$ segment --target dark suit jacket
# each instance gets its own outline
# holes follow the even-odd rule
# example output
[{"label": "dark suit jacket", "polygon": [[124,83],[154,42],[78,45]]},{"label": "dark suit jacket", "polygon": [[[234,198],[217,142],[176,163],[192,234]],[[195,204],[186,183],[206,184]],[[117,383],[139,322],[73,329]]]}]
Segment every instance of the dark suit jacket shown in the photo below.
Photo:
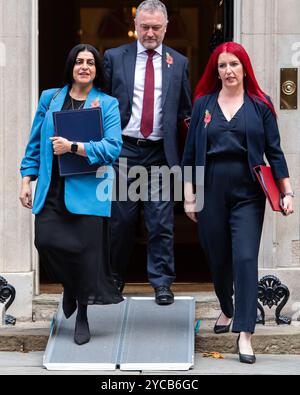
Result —
[{"label": "dark suit jacket", "polygon": [[[254,180],[255,178],[253,167],[257,165],[265,164],[264,159],[264,153],[270,165],[275,179],[289,177],[288,169],[285,158],[280,146],[280,137],[278,128],[276,118],[269,107],[259,99],[253,100],[245,93],[244,105],[245,123],[248,158],[249,166]],[[182,165],[195,167],[196,166],[205,166],[206,161],[207,143],[207,133],[209,133],[209,122],[205,128],[204,118],[206,109],[214,117],[214,110],[217,104],[218,92],[199,98],[194,105],[191,122],[184,150]]]},{"label": "dark suit jacket", "polygon": [[[164,146],[167,163],[171,166],[180,164],[178,144],[178,131],[177,127],[178,123],[191,114],[191,95],[188,77],[188,62],[187,58],[170,48],[163,45],[162,66],[162,97]],[[122,130],[128,123],[131,116],[133,99],[134,85],[135,69],[137,53],[137,41],[120,47],[107,50],[104,55],[104,66],[109,78],[109,94],[118,99],[121,116]],[[173,57],[173,63],[169,68],[166,59],[167,52]]]}]

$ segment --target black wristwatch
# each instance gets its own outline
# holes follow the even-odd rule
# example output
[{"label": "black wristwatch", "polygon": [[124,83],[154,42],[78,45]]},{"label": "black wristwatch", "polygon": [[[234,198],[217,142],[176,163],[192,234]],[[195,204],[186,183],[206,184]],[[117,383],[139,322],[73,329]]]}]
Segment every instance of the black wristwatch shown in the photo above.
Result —
[{"label": "black wristwatch", "polygon": [[71,145],[71,153],[75,154],[78,150],[78,144],[77,142],[73,142]]}]

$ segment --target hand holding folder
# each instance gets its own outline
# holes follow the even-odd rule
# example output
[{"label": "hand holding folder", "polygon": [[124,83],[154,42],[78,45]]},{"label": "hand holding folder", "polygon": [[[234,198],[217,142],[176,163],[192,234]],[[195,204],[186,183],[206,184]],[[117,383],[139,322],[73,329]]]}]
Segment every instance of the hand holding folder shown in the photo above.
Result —
[{"label": "hand holding folder", "polygon": [[[101,110],[98,106],[97,108],[85,109],[73,111],[66,111],[54,112],[53,115],[55,131],[55,135],[66,138],[70,141],[82,142],[99,141],[103,138],[103,129],[101,113]],[[82,174],[96,173],[100,165],[89,165],[87,159],[78,155],[70,153],[66,153],[58,157],[59,168],[60,176],[66,176]]]},{"label": "hand holding folder", "polygon": [[268,201],[269,201],[271,207],[273,211],[277,211],[282,212],[281,201],[281,195],[277,185],[275,181],[270,167],[268,166],[258,165],[253,168],[256,176]]}]

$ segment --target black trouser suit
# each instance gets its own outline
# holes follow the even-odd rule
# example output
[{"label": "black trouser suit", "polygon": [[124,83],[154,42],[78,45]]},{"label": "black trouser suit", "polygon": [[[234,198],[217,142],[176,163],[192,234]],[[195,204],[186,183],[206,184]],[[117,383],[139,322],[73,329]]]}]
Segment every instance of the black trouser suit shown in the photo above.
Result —
[{"label": "black trouser suit", "polygon": [[[198,223],[200,239],[210,265],[215,288],[223,313],[229,317],[234,317],[232,332],[254,332],[257,312],[258,255],[264,215],[265,203],[265,198],[258,182],[253,180],[247,158],[247,146],[245,137],[244,118],[244,105],[228,123],[217,103],[208,133],[207,158],[205,170],[204,209],[198,214]],[[233,292],[235,296],[235,307],[233,307]]]}]

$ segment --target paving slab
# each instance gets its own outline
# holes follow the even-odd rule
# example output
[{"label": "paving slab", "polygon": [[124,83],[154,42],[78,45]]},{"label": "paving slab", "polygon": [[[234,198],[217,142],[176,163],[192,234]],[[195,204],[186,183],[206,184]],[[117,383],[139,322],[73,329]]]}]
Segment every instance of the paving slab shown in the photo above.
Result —
[{"label": "paving slab", "polygon": [[155,371],[147,372],[146,370],[140,371],[123,372],[119,370],[113,371],[79,371],[75,372],[57,371],[48,371],[42,367],[43,357],[43,352],[23,353],[11,352],[0,352],[0,375],[89,375],[108,376],[112,375],[117,376],[158,375],[171,375],[178,376],[201,375],[300,375],[300,355],[257,355],[257,363],[250,365],[240,363],[236,354],[224,354],[224,359],[204,358],[199,352],[195,356],[195,363],[194,368],[187,371],[163,371],[165,372]]}]

